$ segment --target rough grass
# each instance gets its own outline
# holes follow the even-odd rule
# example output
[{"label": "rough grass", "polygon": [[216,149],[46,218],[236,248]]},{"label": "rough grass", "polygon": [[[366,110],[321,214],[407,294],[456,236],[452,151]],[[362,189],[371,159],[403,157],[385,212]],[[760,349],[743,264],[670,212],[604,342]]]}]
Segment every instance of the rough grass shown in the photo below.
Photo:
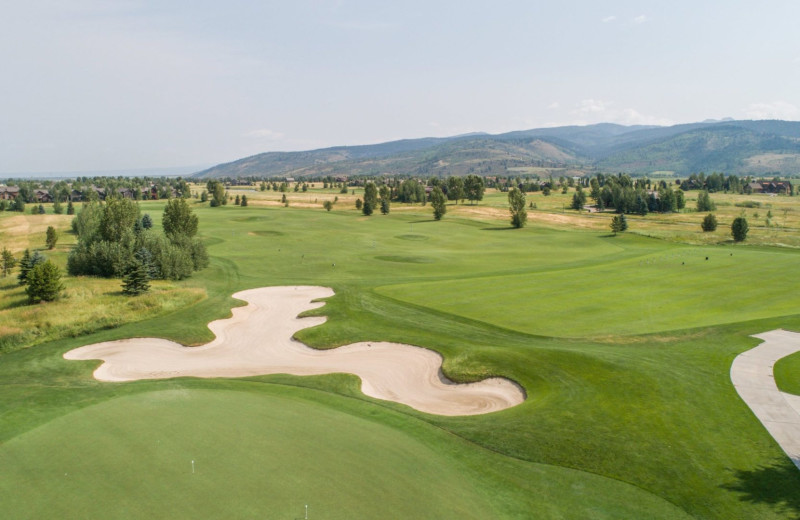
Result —
[{"label": "rough grass", "polygon": [[30,306],[24,288],[16,284],[16,276],[0,280],[0,292],[4,296],[0,301],[0,353],[5,353],[53,340],[84,335],[99,330],[117,327],[125,323],[143,320],[184,308],[205,298],[205,291],[201,288],[189,288],[166,282],[153,282],[149,293],[134,297],[122,296],[119,279],[110,280],[86,277],[64,277],[66,288],[58,300]]}]

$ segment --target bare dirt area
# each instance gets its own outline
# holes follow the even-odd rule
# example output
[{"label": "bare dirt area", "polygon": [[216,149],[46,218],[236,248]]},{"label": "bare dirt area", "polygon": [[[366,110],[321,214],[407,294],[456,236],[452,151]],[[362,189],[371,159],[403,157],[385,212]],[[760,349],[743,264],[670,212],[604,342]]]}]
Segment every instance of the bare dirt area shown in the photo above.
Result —
[{"label": "bare dirt area", "polygon": [[64,358],[71,360],[101,359],[105,362],[93,372],[97,380],[114,382],[181,377],[242,377],[271,374],[316,375],[331,373],[353,373],[362,379],[362,392],[371,397],[398,402],[427,413],[450,416],[483,414],[512,407],[525,401],[525,392],[519,385],[505,378],[492,378],[469,384],[456,384],[442,376],[442,357],[434,351],[404,344],[381,342],[360,342],[330,350],[313,349],[291,338],[297,331],[324,323],[325,317],[298,318],[299,313],[325,305],[315,300],[332,296],[332,289],[309,286],[289,286],[253,289],[235,293],[234,297],[248,302],[247,306],[233,309],[231,318],[210,322],[209,327],[216,336],[215,340],[201,347],[186,347],[167,340],[155,338],[136,338],[88,345],[65,353]]}]

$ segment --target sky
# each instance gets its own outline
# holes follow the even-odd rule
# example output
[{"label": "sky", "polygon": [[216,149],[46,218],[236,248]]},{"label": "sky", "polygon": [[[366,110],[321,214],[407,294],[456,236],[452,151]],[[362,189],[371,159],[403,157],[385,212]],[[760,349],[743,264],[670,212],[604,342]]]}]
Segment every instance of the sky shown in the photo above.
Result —
[{"label": "sky", "polygon": [[665,125],[723,118],[800,120],[800,1],[553,1],[537,0],[386,1],[100,0],[0,0],[0,173],[63,172],[205,167],[268,151],[289,151],[480,131],[494,133],[541,127],[604,122]]}]

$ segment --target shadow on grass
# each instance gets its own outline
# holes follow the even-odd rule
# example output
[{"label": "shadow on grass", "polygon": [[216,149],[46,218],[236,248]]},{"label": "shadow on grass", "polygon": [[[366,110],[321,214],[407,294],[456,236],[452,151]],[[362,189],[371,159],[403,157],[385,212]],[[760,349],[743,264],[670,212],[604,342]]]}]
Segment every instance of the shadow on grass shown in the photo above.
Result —
[{"label": "shadow on grass", "polygon": [[493,227],[487,227],[481,228],[481,230],[492,231],[500,231],[518,229],[511,226],[497,226]]},{"label": "shadow on grass", "polygon": [[782,512],[791,515],[791,518],[800,519],[800,469],[786,460],[776,460],[773,464],[751,470],[740,470],[735,473],[736,481],[721,486],[724,488],[741,494],[740,500],[757,504],[768,504],[774,506]]}]

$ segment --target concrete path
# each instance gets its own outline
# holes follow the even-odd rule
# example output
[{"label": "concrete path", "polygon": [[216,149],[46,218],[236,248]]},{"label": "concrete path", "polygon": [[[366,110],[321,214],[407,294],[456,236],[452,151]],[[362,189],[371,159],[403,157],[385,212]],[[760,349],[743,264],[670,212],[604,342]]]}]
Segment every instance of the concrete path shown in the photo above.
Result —
[{"label": "concrete path", "polygon": [[800,351],[800,334],[779,329],[754,336],[765,341],[762,344],[737,356],[731,367],[731,378],[736,391],[800,470],[800,397],[781,392],[774,381],[773,368],[777,360],[794,353]]}]

